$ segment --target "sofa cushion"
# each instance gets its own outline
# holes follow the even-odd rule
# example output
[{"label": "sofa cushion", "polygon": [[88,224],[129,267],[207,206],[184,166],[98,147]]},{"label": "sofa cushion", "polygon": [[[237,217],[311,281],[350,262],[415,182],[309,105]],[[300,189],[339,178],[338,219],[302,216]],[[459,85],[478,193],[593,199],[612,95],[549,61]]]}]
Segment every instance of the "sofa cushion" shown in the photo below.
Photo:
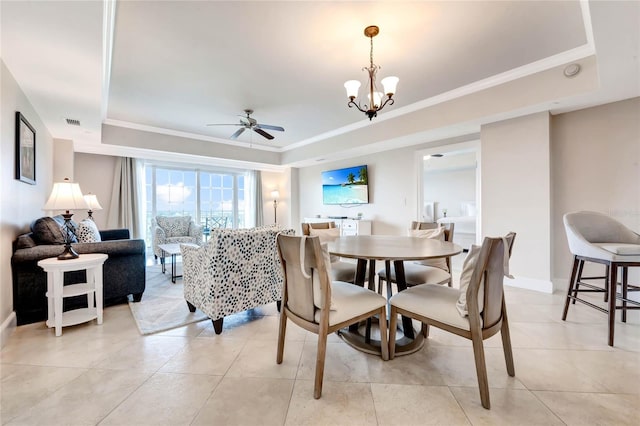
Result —
[{"label": "sofa cushion", "polygon": [[43,217],[36,220],[31,226],[31,230],[33,234],[33,237],[37,244],[64,244],[64,234],[60,226],[57,221],[50,217]]}]

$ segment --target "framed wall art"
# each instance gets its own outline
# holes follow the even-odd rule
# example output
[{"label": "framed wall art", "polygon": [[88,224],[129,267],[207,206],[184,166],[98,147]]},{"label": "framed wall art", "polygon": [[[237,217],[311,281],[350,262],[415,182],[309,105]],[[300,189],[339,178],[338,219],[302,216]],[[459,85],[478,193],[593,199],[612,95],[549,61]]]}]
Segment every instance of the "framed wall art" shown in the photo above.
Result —
[{"label": "framed wall art", "polygon": [[35,130],[27,120],[20,112],[16,112],[16,179],[29,184],[36,185],[36,164],[35,160],[36,150],[36,134]]}]

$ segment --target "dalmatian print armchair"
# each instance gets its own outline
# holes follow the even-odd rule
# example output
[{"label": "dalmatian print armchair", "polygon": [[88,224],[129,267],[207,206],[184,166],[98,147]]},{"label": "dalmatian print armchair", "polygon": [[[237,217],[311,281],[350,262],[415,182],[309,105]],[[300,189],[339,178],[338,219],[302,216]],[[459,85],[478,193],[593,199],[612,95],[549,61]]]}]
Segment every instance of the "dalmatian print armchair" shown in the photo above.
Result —
[{"label": "dalmatian print armchair", "polygon": [[282,233],[288,235],[294,235],[296,231],[273,226],[244,229],[212,229],[208,243],[201,247],[182,246],[184,297],[191,312],[198,308],[212,319],[216,334],[222,333],[223,317],[280,300],[284,278],[277,247],[277,234]]}]

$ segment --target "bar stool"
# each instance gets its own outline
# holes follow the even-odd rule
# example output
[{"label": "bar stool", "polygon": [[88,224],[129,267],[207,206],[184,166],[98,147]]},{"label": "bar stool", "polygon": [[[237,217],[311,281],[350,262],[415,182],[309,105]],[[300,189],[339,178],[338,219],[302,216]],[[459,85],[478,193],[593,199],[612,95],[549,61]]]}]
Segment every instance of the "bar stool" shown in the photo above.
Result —
[{"label": "bar stool", "polygon": [[[631,309],[640,309],[640,303],[628,298],[628,291],[640,291],[640,286],[628,284],[628,267],[640,267],[640,235],[628,228],[623,224],[604,214],[590,211],[580,211],[565,214],[563,220],[570,250],[574,257],[574,261],[562,318],[566,320],[570,301],[578,301],[598,310],[608,314],[608,346],[613,346],[614,340],[615,312],[618,308],[622,311],[621,320],[626,323],[626,310]],[[585,262],[590,262],[605,265],[605,276],[583,277],[583,270]],[[580,292],[601,292],[605,294],[606,309],[587,300],[577,297]],[[604,286],[600,287],[596,284],[584,282],[584,280],[599,280],[604,279]],[[621,278],[621,292],[617,292],[618,282],[618,268],[622,269]],[[617,300],[621,300],[622,304],[618,305]]]}]

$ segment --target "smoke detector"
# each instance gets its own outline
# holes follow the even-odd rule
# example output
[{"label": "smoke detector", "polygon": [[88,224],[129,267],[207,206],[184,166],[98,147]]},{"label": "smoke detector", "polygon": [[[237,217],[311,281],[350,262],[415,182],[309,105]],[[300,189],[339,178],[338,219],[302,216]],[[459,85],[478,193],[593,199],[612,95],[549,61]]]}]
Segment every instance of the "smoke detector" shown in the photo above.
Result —
[{"label": "smoke detector", "polygon": [[579,64],[575,63],[573,64],[567,65],[564,69],[563,74],[564,72],[565,77],[570,78],[575,77],[581,71],[581,67]]}]

